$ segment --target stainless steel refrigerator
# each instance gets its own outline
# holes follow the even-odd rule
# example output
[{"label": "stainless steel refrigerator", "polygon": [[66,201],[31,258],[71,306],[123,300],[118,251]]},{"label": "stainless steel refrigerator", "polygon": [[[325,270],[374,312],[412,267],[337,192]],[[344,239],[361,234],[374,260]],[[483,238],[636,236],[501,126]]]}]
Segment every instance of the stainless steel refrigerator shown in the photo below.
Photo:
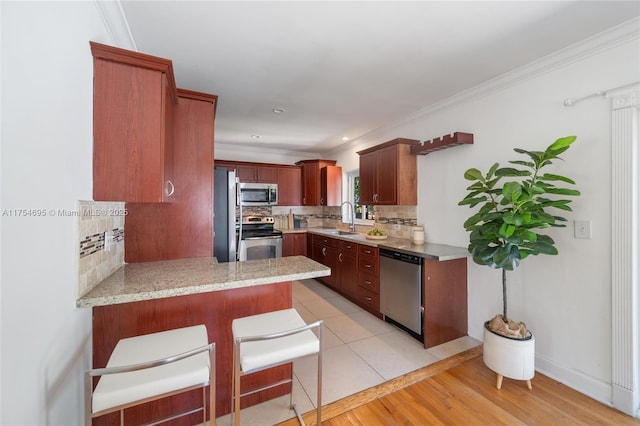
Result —
[{"label": "stainless steel refrigerator", "polygon": [[214,168],[214,255],[219,262],[235,262],[237,258],[236,214],[237,194],[237,184],[235,171],[231,171],[224,168]]}]

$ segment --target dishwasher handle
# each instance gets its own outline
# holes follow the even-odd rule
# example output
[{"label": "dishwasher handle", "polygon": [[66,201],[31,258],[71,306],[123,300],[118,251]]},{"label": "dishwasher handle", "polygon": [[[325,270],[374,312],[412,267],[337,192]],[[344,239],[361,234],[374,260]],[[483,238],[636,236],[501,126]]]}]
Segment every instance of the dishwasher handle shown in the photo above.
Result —
[{"label": "dishwasher handle", "polygon": [[419,265],[421,264],[421,258],[418,256],[412,255],[391,250],[384,249],[380,249],[379,252],[380,257],[385,257],[404,262]]}]

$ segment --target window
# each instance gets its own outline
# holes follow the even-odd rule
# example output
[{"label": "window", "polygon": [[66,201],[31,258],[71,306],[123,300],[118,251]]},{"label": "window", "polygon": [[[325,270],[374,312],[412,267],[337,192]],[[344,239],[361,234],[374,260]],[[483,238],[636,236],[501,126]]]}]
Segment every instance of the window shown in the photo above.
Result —
[{"label": "window", "polygon": [[[348,187],[348,193],[347,195],[348,199],[353,205],[355,213],[355,218],[354,222],[362,224],[373,225],[374,221],[374,209],[372,205],[361,205],[359,201],[360,180],[359,175],[359,170],[355,170],[347,173]],[[343,208],[343,222],[350,223],[351,219],[351,211],[346,204]]]}]

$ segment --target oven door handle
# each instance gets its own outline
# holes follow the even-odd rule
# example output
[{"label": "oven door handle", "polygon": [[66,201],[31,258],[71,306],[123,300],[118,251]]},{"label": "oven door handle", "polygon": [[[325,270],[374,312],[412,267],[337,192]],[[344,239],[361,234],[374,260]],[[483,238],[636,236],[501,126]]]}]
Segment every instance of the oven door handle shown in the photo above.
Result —
[{"label": "oven door handle", "polygon": [[257,237],[243,237],[243,240],[257,240],[276,239],[282,239],[282,236],[259,236]]}]

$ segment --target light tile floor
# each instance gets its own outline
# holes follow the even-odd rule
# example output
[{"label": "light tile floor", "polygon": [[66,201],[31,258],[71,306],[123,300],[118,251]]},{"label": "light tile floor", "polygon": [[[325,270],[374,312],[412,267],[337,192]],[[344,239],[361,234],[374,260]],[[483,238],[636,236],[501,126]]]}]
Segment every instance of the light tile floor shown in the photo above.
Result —
[{"label": "light tile floor", "polygon": [[[372,315],[315,280],[293,281],[293,305],[307,323],[324,319],[323,369],[322,386],[322,404],[325,405],[453,355],[482,343],[468,336],[425,350],[421,343],[404,332]],[[294,361],[294,379],[293,398],[301,414],[315,408],[317,389],[317,359],[313,356]],[[293,411],[289,409],[289,395],[285,395],[242,410],[241,417],[243,426],[255,425],[259,426],[272,425],[294,417]],[[230,424],[230,415],[217,418],[218,424]]]}]

